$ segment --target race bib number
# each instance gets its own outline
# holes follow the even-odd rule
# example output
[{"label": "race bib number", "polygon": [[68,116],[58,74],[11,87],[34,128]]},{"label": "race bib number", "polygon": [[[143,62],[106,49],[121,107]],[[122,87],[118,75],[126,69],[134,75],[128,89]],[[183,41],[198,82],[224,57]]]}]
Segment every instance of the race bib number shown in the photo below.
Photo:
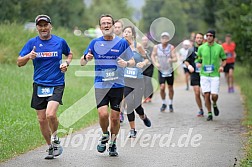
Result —
[{"label": "race bib number", "polygon": [[196,73],[199,73],[200,72],[200,68],[197,67],[197,65],[200,63],[196,63],[195,66],[196,66],[195,70]]},{"label": "race bib number", "polygon": [[172,71],[171,70],[167,70],[165,71],[161,71],[161,72],[162,75],[160,76],[165,77],[171,77],[172,75]]},{"label": "race bib number", "polygon": [[118,79],[118,74],[116,70],[112,69],[104,69],[106,70],[102,71],[102,75],[103,77],[102,81],[112,81]]},{"label": "race bib number", "polygon": [[38,97],[48,97],[52,96],[54,91],[54,87],[50,87],[38,86],[37,89],[37,93]]},{"label": "race bib number", "polygon": [[204,68],[204,72],[207,73],[212,73],[214,70],[214,65],[205,65]]},{"label": "race bib number", "polygon": [[233,57],[232,56],[232,53],[226,53],[226,57],[229,58]]},{"label": "race bib number", "polygon": [[138,74],[138,69],[136,68],[132,68],[126,67],[124,71],[124,77],[131,78],[137,78]]}]

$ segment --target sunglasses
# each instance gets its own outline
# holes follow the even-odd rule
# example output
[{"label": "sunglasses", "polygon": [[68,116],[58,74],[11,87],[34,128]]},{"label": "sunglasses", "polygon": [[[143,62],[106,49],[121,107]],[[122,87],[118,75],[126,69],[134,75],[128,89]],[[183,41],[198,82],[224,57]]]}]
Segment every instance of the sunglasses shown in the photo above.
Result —
[{"label": "sunglasses", "polygon": [[211,35],[206,35],[206,37],[213,37],[213,35],[209,34]]}]

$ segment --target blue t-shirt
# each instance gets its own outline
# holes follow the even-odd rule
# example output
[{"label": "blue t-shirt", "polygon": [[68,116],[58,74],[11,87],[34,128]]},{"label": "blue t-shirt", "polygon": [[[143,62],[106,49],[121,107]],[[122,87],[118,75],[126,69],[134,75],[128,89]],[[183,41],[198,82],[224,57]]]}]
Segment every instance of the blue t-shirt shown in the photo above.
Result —
[{"label": "blue t-shirt", "polygon": [[64,85],[64,73],[61,72],[60,67],[61,62],[62,58],[62,54],[68,56],[70,52],[70,49],[65,40],[57,36],[53,35],[52,36],[49,40],[41,40],[39,36],[33,38],[28,41],[22,49],[19,54],[22,58],[23,57],[32,51],[32,50],[35,45],[36,49],[35,52],[37,53],[37,57],[33,60],[34,70],[34,74],[33,78],[34,82],[40,85],[45,86],[55,86]]},{"label": "blue t-shirt", "polygon": [[90,48],[92,54],[94,55],[95,67],[95,81],[94,79],[95,88],[117,88],[124,87],[124,68],[120,67],[117,62],[119,58],[119,57],[127,61],[131,59],[133,55],[133,53],[129,46],[128,42],[124,39],[117,36],[112,40],[106,40],[102,37],[98,38],[92,40],[89,45],[84,52],[84,55],[88,54]]}]

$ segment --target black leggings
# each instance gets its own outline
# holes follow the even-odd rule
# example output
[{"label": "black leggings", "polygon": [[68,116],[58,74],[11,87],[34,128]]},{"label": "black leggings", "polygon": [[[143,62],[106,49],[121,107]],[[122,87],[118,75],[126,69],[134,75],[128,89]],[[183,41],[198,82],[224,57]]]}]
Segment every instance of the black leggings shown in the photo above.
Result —
[{"label": "black leggings", "polygon": [[144,115],[144,110],[141,104],[142,103],[142,99],[144,92],[144,81],[142,78],[140,79],[125,78],[125,86],[124,90],[125,102],[127,106],[127,115],[129,122],[131,122],[135,120],[135,114],[134,112],[135,110],[138,115]]}]

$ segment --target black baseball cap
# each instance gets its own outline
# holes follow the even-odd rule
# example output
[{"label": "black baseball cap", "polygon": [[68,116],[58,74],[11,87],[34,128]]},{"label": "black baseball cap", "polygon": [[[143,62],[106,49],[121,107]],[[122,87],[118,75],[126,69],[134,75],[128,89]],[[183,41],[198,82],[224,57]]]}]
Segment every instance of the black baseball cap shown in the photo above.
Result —
[{"label": "black baseball cap", "polygon": [[209,30],[206,32],[212,34],[215,39],[215,31],[213,30]]},{"label": "black baseball cap", "polygon": [[51,23],[51,20],[49,16],[47,15],[39,15],[35,18],[35,22],[37,26],[40,20],[41,22],[42,20],[48,22],[46,23]]}]

